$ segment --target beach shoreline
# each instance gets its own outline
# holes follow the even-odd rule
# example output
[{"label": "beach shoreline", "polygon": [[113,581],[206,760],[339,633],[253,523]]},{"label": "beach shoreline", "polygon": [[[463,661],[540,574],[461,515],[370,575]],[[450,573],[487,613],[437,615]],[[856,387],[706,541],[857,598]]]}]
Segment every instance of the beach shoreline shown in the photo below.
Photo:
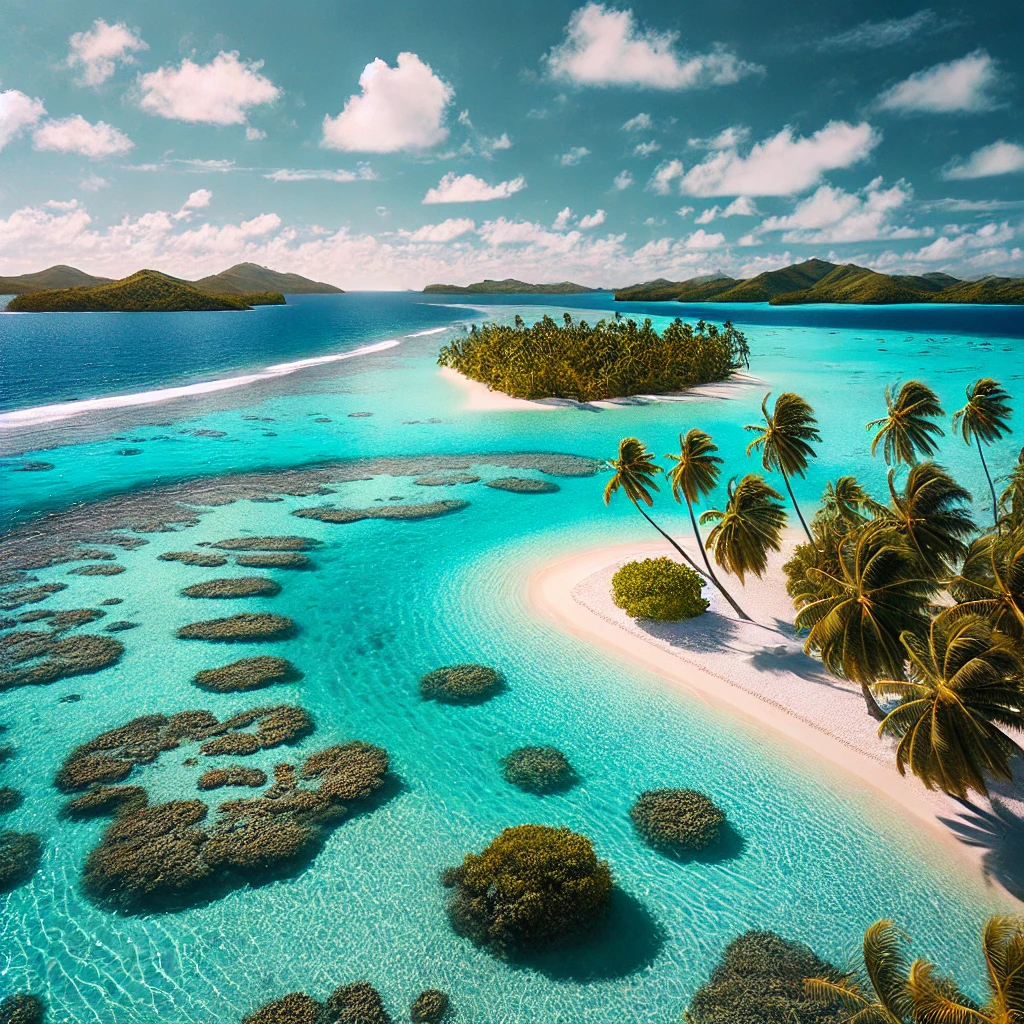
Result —
[{"label": "beach shoreline", "polygon": [[[617,566],[632,559],[675,554],[665,542],[649,541],[579,550],[539,567],[528,580],[526,598],[532,613],[560,630],[612,654],[628,664],[654,673],[666,684],[796,748],[819,766],[826,766],[830,778],[847,791],[854,785],[863,799],[865,785],[930,833],[943,849],[979,874],[985,883],[1019,905],[1021,901],[985,865],[986,847],[967,844],[951,827],[965,809],[943,793],[929,791],[913,776],[901,777],[897,771],[891,742],[875,737],[877,725],[867,714],[858,688],[841,680],[801,682],[784,671],[755,667],[759,632],[763,635],[764,651],[784,661],[792,655],[795,638],[763,623],[773,614],[778,623],[779,586],[759,584],[743,588],[730,576],[731,591],[761,625],[740,624],[717,594],[704,590],[712,602],[711,612],[693,621],[708,629],[712,619],[729,620],[737,629],[719,655],[680,646],[687,624],[647,624],[647,629],[627,617],[612,601],[610,579]],[[692,540],[680,543],[698,557]]]}]

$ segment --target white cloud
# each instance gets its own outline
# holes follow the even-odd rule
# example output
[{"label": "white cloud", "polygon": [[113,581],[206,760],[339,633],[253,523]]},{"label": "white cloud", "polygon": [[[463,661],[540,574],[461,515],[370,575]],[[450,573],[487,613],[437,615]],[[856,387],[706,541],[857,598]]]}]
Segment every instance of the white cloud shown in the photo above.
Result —
[{"label": "white cloud", "polygon": [[567,206],[558,213],[552,224],[552,228],[556,230],[564,230],[568,228],[573,218],[573,213],[570,207]]},{"label": "white cloud", "polygon": [[746,196],[739,196],[723,210],[721,215],[722,217],[743,216],[756,216],[759,212],[754,201]]},{"label": "white cloud", "polygon": [[507,150],[511,148],[513,144],[506,131],[499,136],[490,138],[486,137],[481,137],[481,146],[485,153],[490,152]]},{"label": "white cloud", "polygon": [[218,125],[245,124],[249,108],[274,102],[282,91],[260,72],[263,61],[242,61],[238,52],[221,52],[209,63],[201,66],[186,57],[177,68],[165,67],[139,76],[140,107],[149,113],[170,119]]},{"label": "white cloud", "polygon": [[621,126],[621,130],[629,132],[642,131],[650,130],[653,125],[653,120],[649,114],[641,112],[629,119]]},{"label": "white cloud", "polygon": [[110,180],[98,175],[91,174],[79,181],[79,187],[83,190],[89,192],[95,192],[110,187],[112,183]]},{"label": "white cloud", "polygon": [[93,160],[126,153],[134,147],[134,143],[121,131],[102,121],[92,124],[78,114],[66,118],[46,121],[36,129],[33,135],[33,146],[37,150],[80,154]]},{"label": "white cloud", "polygon": [[631,9],[621,10],[592,2],[573,12],[567,27],[565,39],[544,58],[552,78],[567,80],[579,85],[606,86],[627,86],[674,90],[733,83],[744,76],[760,69],[720,47],[707,54],[686,55],[676,52],[678,33],[644,29],[639,26]]},{"label": "white cloud", "polygon": [[576,166],[585,158],[590,155],[590,151],[587,147],[582,146],[572,147],[560,156],[560,162],[561,166]]},{"label": "white cloud", "polygon": [[422,150],[442,142],[449,134],[443,123],[446,108],[454,96],[454,90],[414,53],[401,52],[394,68],[378,58],[364,68],[359,80],[361,94],[353,94],[346,101],[342,112],[335,117],[324,116],[322,147],[345,151],[387,153],[408,150]]},{"label": "white cloud", "polygon": [[697,250],[708,250],[717,249],[723,247],[725,243],[725,236],[721,233],[706,233],[702,227],[688,236],[685,244],[688,249]]},{"label": "white cloud", "polygon": [[977,150],[964,162],[954,161],[943,170],[943,177],[948,180],[968,180],[1024,171],[1024,147],[1004,140],[1000,140]]},{"label": "white cloud", "polygon": [[566,233],[551,231],[539,224],[527,221],[511,221],[501,217],[493,221],[486,221],[479,230],[480,237],[488,246],[517,245],[534,245],[548,251],[566,253],[579,243],[581,236],[577,230]]},{"label": "white cloud", "polygon": [[648,184],[649,189],[660,195],[668,195],[671,190],[671,183],[683,176],[684,170],[682,162],[676,158],[659,165]]},{"label": "white cloud", "polygon": [[697,224],[708,224],[715,220],[720,211],[720,207],[716,205],[702,211],[693,221]]},{"label": "white cloud", "polygon": [[676,210],[676,215],[681,217],[685,217],[694,212],[694,207],[692,206],[684,205]]},{"label": "white cloud", "polygon": [[660,150],[662,146],[654,141],[646,141],[636,145],[634,149],[634,155],[645,158]]},{"label": "white cloud", "polygon": [[188,220],[198,210],[207,208],[212,200],[213,194],[210,190],[202,188],[192,192],[179,210],[174,216],[174,220]]},{"label": "white cloud", "polygon": [[588,230],[603,225],[607,216],[603,209],[597,209],[594,214],[582,216],[578,223],[579,228],[583,230]]},{"label": "white cloud", "polygon": [[867,158],[881,140],[881,133],[865,122],[855,125],[840,121],[833,121],[809,137],[796,137],[788,126],[773,137],[754,144],[746,156],[742,156],[737,148],[722,149],[708,155],[682,177],[680,188],[683,193],[703,197],[734,195],[759,196],[794,194],[815,186],[826,171],[848,167]]},{"label": "white cloud", "polygon": [[711,150],[722,150],[735,149],[744,144],[750,138],[750,128],[743,126],[729,126],[716,135],[708,138],[690,138],[687,143],[692,147]]},{"label": "white cloud", "polygon": [[1016,233],[1009,223],[1004,221],[1000,224],[990,222],[973,231],[963,232],[952,238],[945,234],[915,252],[904,253],[898,259],[908,262],[937,263],[947,263],[955,260],[976,261],[975,250],[987,250],[1012,240]]},{"label": "white cloud", "polygon": [[267,135],[266,131],[252,126],[247,126],[245,132],[246,141],[259,141],[266,139]]},{"label": "white cloud", "polygon": [[525,178],[521,176],[514,179],[504,181],[492,186],[482,179],[468,173],[460,176],[451,171],[443,176],[438,185],[428,190],[422,202],[428,204],[487,201],[507,198],[526,187]]},{"label": "white cloud", "polygon": [[96,19],[91,30],[73,34],[69,40],[70,48],[66,64],[72,68],[81,68],[80,85],[98,86],[114,75],[117,63],[128,64],[135,63],[131,53],[150,48],[145,42],[122,22],[109,25],[102,19]]},{"label": "white cloud", "polygon": [[634,185],[634,179],[631,173],[627,170],[622,170],[615,178],[613,183],[616,190],[623,191]]},{"label": "white cloud", "polygon": [[476,229],[475,221],[468,218],[450,218],[438,224],[425,225],[412,232],[403,233],[410,241],[422,243],[444,243],[449,242]]},{"label": "white cloud", "polygon": [[306,169],[278,169],[263,176],[268,179],[277,182],[297,182],[319,180],[341,183],[361,181],[377,180],[378,175],[367,163],[360,163],[356,170]]},{"label": "white cloud", "polygon": [[884,91],[875,102],[879,109],[901,112],[976,112],[991,109],[994,105],[990,90],[998,81],[997,63],[984,49],[979,49],[962,58],[934,66],[915,73],[905,80]]},{"label": "white cloud", "polygon": [[25,129],[37,123],[46,113],[43,103],[40,99],[30,97],[18,90],[13,89],[0,92],[0,151]]},{"label": "white cloud", "polygon": [[865,21],[854,28],[823,39],[818,44],[817,49],[822,52],[834,50],[855,50],[878,49],[903,43],[922,30],[934,27],[937,18],[932,10],[924,9],[906,17],[878,22]]},{"label": "white cloud", "polygon": [[916,238],[929,232],[894,223],[893,218],[897,211],[904,209],[912,199],[912,189],[902,180],[889,188],[883,188],[883,178],[878,177],[857,193],[849,193],[842,189],[826,185],[821,186],[810,196],[797,203],[790,215],[767,218],[759,227],[759,232],[783,232],[782,241],[812,244],[823,243],[845,243],[884,239]]}]

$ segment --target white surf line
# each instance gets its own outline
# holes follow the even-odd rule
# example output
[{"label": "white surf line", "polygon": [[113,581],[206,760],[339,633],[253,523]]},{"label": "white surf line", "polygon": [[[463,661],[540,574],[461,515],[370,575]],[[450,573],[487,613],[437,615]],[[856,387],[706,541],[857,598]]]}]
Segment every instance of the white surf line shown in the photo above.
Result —
[{"label": "white surf line", "polygon": [[449,326],[444,326],[425,330],[405,335],[409,338],[413,338],[427,336],[451,330],[453,328]]},{"label": "white surf line", "polygon": [[256,373],[202,382],[190,385],[158,389],[127,395],[112,396],[62,403],[0,413],[0,430],[45,424],[94,411],[148,405],[179,398],[231,389],[260,381],[288,375],[299,370],[386,350],[401,344],[398,340],[392,339],[356,348],[350,351],[271,365]]}]

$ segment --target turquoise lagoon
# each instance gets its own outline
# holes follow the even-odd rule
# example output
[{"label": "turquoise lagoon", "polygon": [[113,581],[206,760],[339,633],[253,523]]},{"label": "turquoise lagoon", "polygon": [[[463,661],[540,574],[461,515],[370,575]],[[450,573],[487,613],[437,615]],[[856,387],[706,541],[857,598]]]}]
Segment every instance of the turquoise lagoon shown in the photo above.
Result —
[{"label": "turquoise lagoon", "polygon": [[[649,536],[627,507],[603,507],[600,477],[559,479],[559,493],[527,497],[472,484],[437,490],[417,487],[407,475],[340,484],[330,501],[357,506],[400,495],[409,501],[458,496],[471,502],[460,514],[419,522],[368,521],[336,526],[292,517],[289,511],[328,499],[287,497],[272,504],[243,501],[202,511],[200,523],[117,556],[127,571],[111,578],[70,576],[62,565],[35,574],[70,586],[40,607],[90,607],[113,595],[125,599],[108,617],[135,621],[121,663],[96,675],[0,694],[0,715],[17,755],[0,768],[0,783],[23,787],[27,800],[3,825],[42,832],[47,850],[34,880],[0,899],[0,991],[41,990],[56,1022],[232,1022],[268,999],[299,988],[321,998],[337,984],[364,978],[378,987],[397,1020],[424,986],[448,990],[457,1022],[675,1022],[729,940],[748,927],[776,929],[843,963],[872,919],[891,916],[914,938],[913,953],[931,956],[976,987],[982,974],[976,934],[985,915],[1012,906],[890,806],[813,759],[540,622],[525,603],[529,573],[562,551]],[[395,348],[236,389],[138,409],[117,409],[3,433],[2,514],[9,527],[69,506],[200,474],[275,469],[345,457],[547,451],[604,457],[630,432],[666,453],[679,432],[697,424],[715,434],[732,474],[748,471],[742,424],[756,420],[764,387],[745,388],[728,400],[632,405],[606,411],[466,412],[461,392],[437,375],[435,354],[450,327],[466,319],[613,309],[609,297],[474,301],[474,306],[382,295],[299,298],[293,308],[234,315],[225,354],[205,314],[153,315],[156,320],[88,314],[42,330],[43,317],[0,317],[0,359],[20,375],[31,401],[4,393],[3,409],[187,383],[395,337]],[[318,724],[289,759],[328,743],[359,738],[387,747],[400,783],[387,802],[338,826],[314,862],[289,878],[235,890],[213,903],[176,913],[124,917],[99,909],[79,894],[78,873],[104,824],[60,821],[52,775],[70,747],[137,714],[206,706],[219,715],[262,702],[301,702]],[[1024,322],[984,310],[856,311],[700,307],[684,311],[690,319],[734,317],[751,339],[752,371],[773,390],[796,389],[816,407],[825,441],[801,494],[810,506],[828,478],[854,471],[881,494],[885,472],[869,458],[864,422],[881,414],[885,383],[922,375],[954,409],[967,383],[984,374],[1000,377],[1023,409]],[[450,933],[437,874],[510,824],[564,824],[590,835],[620,888],[611,927],[586,944],[527,964],[504,965]],[[244,534],[300,533],[322,539],[314,572],[275,573],[284,588],[279,597],[211,604],[179,596],[186,583],[245,570],[203,570],[157,560],[158,553]],[[706,790],[726,809],[739,837],[721,857],[682,863],[659,856],[634,837],[627,810],[639,789],[682,784]],[[299,636],[279,644],[223,647],[175,640],[174,628],[199,618],[257,608],[283,612],[301,624]],[[249,695],[208,695],[189,684],[196,670],[254,653],[281,653],[305,672],[305,679]],[[507,676],[508,689],[487,704],[462,709],[420,701],[416,680],[430,668],[464,659],[494,664]],[[579,769],[581,784],[564,794],[535,798],[503,783],[497,759],[523,743],[555,743]],[[157,799],[195,796],[195,775],[174,751],[133,775]],[[975,492],[984,516],[985,483],[970,449],[948,437],[940,458]],[[126,331],[151,332],[129,365],[108,356]],[[1001,472],[1014,459],[1019,436],[991,453]],[[246,760],[267,769],[283,758],[279,749]],[[661,504],[661,518],[683,529],[677,507]],[[22,463],[52,463],[50,471],[20,472]],[[481,465],[484,479],[507,472]]]}]

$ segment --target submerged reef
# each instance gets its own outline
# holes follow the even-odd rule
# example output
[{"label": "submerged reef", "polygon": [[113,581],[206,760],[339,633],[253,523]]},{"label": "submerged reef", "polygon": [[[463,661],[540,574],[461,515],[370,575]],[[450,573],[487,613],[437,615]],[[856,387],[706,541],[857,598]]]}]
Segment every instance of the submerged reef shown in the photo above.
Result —
[{"label": "submerged reef", "polygon": [[454,930],[497,956],[512,958],[519,952],[588,930],[609,908],[613,883],[608,863],[598,860],[589,839],[570,830],[537,825],[522,825],[503,830],[480,854],[467,854],[462,864],[442,873],[442,885],[455,891],[446,907]]},{"label": "submerged reef", "polygon": [[41,602],[56,593],[66,589],[67,584],[51,582],[6,591],[0,595],[0,611],[11,611],[28,604]]},{"label": "submerged reef", "polygon": [[642,792],[630,810],[630,816],[637,832],[648,844],[657,847],[685,850],[700,850],[717,841],[726,819],[725,813],[706,795],[696,790],[664,788]]},{"label": "submerged reef", "polygon": [[227,599],[260,596],[275,596],[281,592],[281,585],[269,578],[257,576],[217,579],[206,581],[188,586],[181,591],[182,595],[190,598]]},{"label": "submerged reef", "polygon": [[278,999],[265,1004],[243,1019],[242,1024],[320,1024],[323,1005],[303,992],[292,992]]},{"label": "submerged reef", "polygon": [[294,621],[286,616],[267,613],[241,613],[229,617],[192,623],[179,628],[176,632],[177,637],[183,639],[196,639],[217,642],[260,641],[273,641],[286,639],[298,632]]},{"label": "submerged reef", "polygon": [[48,626],[53,632],[64,632],[82,625],[90,623],[104,617],[106,613],[101,610],[84,608],[59,611],[49,616]]},{"label": "submerged reef", "polygon": [[222,566],[227,564],[227,557],[213,553],[207,552],[181,551],[161,553],[158,558],[165,561],[176,561],[186,565],[209,568]]},{"label": "submerged reef", "polygon": [[41,837],[36,833],[29,832],[23,833],[4,829],[0,834],[0,893],[8,892],[28,881],[36,871],[41,859],[43,846]]},{"label": "submerged reef", "polygon": [[205,772],[199,779],[197,783],[197,788],[204,791],[227,787],[243,787],[258,788],[267,784],[267,774],[260,769],[243,766],[228,766],[230,767],[212,769]]},{"label": "submerged reef", "polygon": [[307,518],[334,524],[352,523],[368,519],[383,519],[413,521],[434,518],[460,511],[469,506],[470,502],[452,499],[412,505],[385,505],[362,509],[322,506],[298,509],[294,510],[292,514],[301,518]]},{"label": "submerged reef", "polygon": [[[337,987],[323,1003],[303,992],[293,992],[265,1004],[243,1019],[242,1024],[393,1024],[393,1019],[388,1013],[379,991],[367,981],[360,981]],[[435,989],[426,989],[415,999],[410,1010],[410,1020],[415,1024],[441,1024],[448,1011],[450,1004],[447,994]]]},{"label": "submerged reef", "polygon": [[542,494],[559,492],[560,487],[553,482],[524,477],[509,476],[486,481],[485,486],[492,488],[514,493],[527,494]]},{"label": "submerged reef", "polygon": [[0,1024],[42,1024],[45,1013],[45,1008],[41,999],[34,995],[26,993],[14,993],[0,1000]]},{"label": "submerged reef", "polygon": [[16,809],[23,803],[23,796],[20,791],[12,787],[6,786],[0,787],[0,814],[7,813]]},{"label": "submerged reef", "polygon": [[420,681],[420,693],[424,698],[449,703],[471,703],[480,702],[494,696],[503,686],[503,680],[499,673],[491,667],[477,664],[460,664],[436,669],[424,675]]},{"label": "submerged reef", "polygon": [[238,660],[217,668],[201,670],[193,679],[194,685],[207,691],[221,693],[244,692],[261,688],[280,682],[289,682],[299,679],[301,675],[292,663],[286,659],[272,656],[258,656]]},{"label": "submerged reef", "polygon": [[79,675],[93,673],[116,663],[124,652],[123,644],[109,637],[87,634],[61,638],[57,632],[20,631],[0,636],[0,691],[24,685],[46,685],[61,679]]},{"label": "submerged reef", "polygon": [[304,569],[312,567],[313,563],[307,555],[297,552],[270,552],[244,555],[240,555],[235,558],[235,562],[239,567],[256,568]]},{"label": "submerged reef", "polygon": [[565,755],[556,748],[548,746],[525,746],[512,751],[502,759],[503,773],[505,780],[526,791],[541,794],[569,788],[575,783],[577,776]]},{"label": "submerged reef", "polygon": [[442,991],[435,989],[426,989],[415,999],[410,1008],[410,1019],[413,1024],[441,1024],[448,1012],[450,1005],[449,997]]},{"label": "submerged reef", "polygon": [[453,473],[424,475],[416,478],[412,481],[414,485],[423,486],[450,486],[475,483],[482,479],[474,473],[455,472]]},{"label": "submerged reef", "polygon": [[119,814],[140,809],[148,804],[148,793],[142,786],[96,785],[80,795],[67,802],[64,807],[62,813],[67,818],[82,819]]},{"label": "submerged reef", "polygon": [[100,564],[91,564],[78,567],[69,570],[69,574],[73,575],[90,576],[108,576],[117,575],[125,571],[125,567],[118,564],[98,563]]},{"label": "submerged reef", "polygon": [[282,536],[272,536],[241,538],[231,538],[214,543],[210,546],[216,548],[235,551],[304,551],[320,546],[320,541],[310,538],[288,535]]}]

